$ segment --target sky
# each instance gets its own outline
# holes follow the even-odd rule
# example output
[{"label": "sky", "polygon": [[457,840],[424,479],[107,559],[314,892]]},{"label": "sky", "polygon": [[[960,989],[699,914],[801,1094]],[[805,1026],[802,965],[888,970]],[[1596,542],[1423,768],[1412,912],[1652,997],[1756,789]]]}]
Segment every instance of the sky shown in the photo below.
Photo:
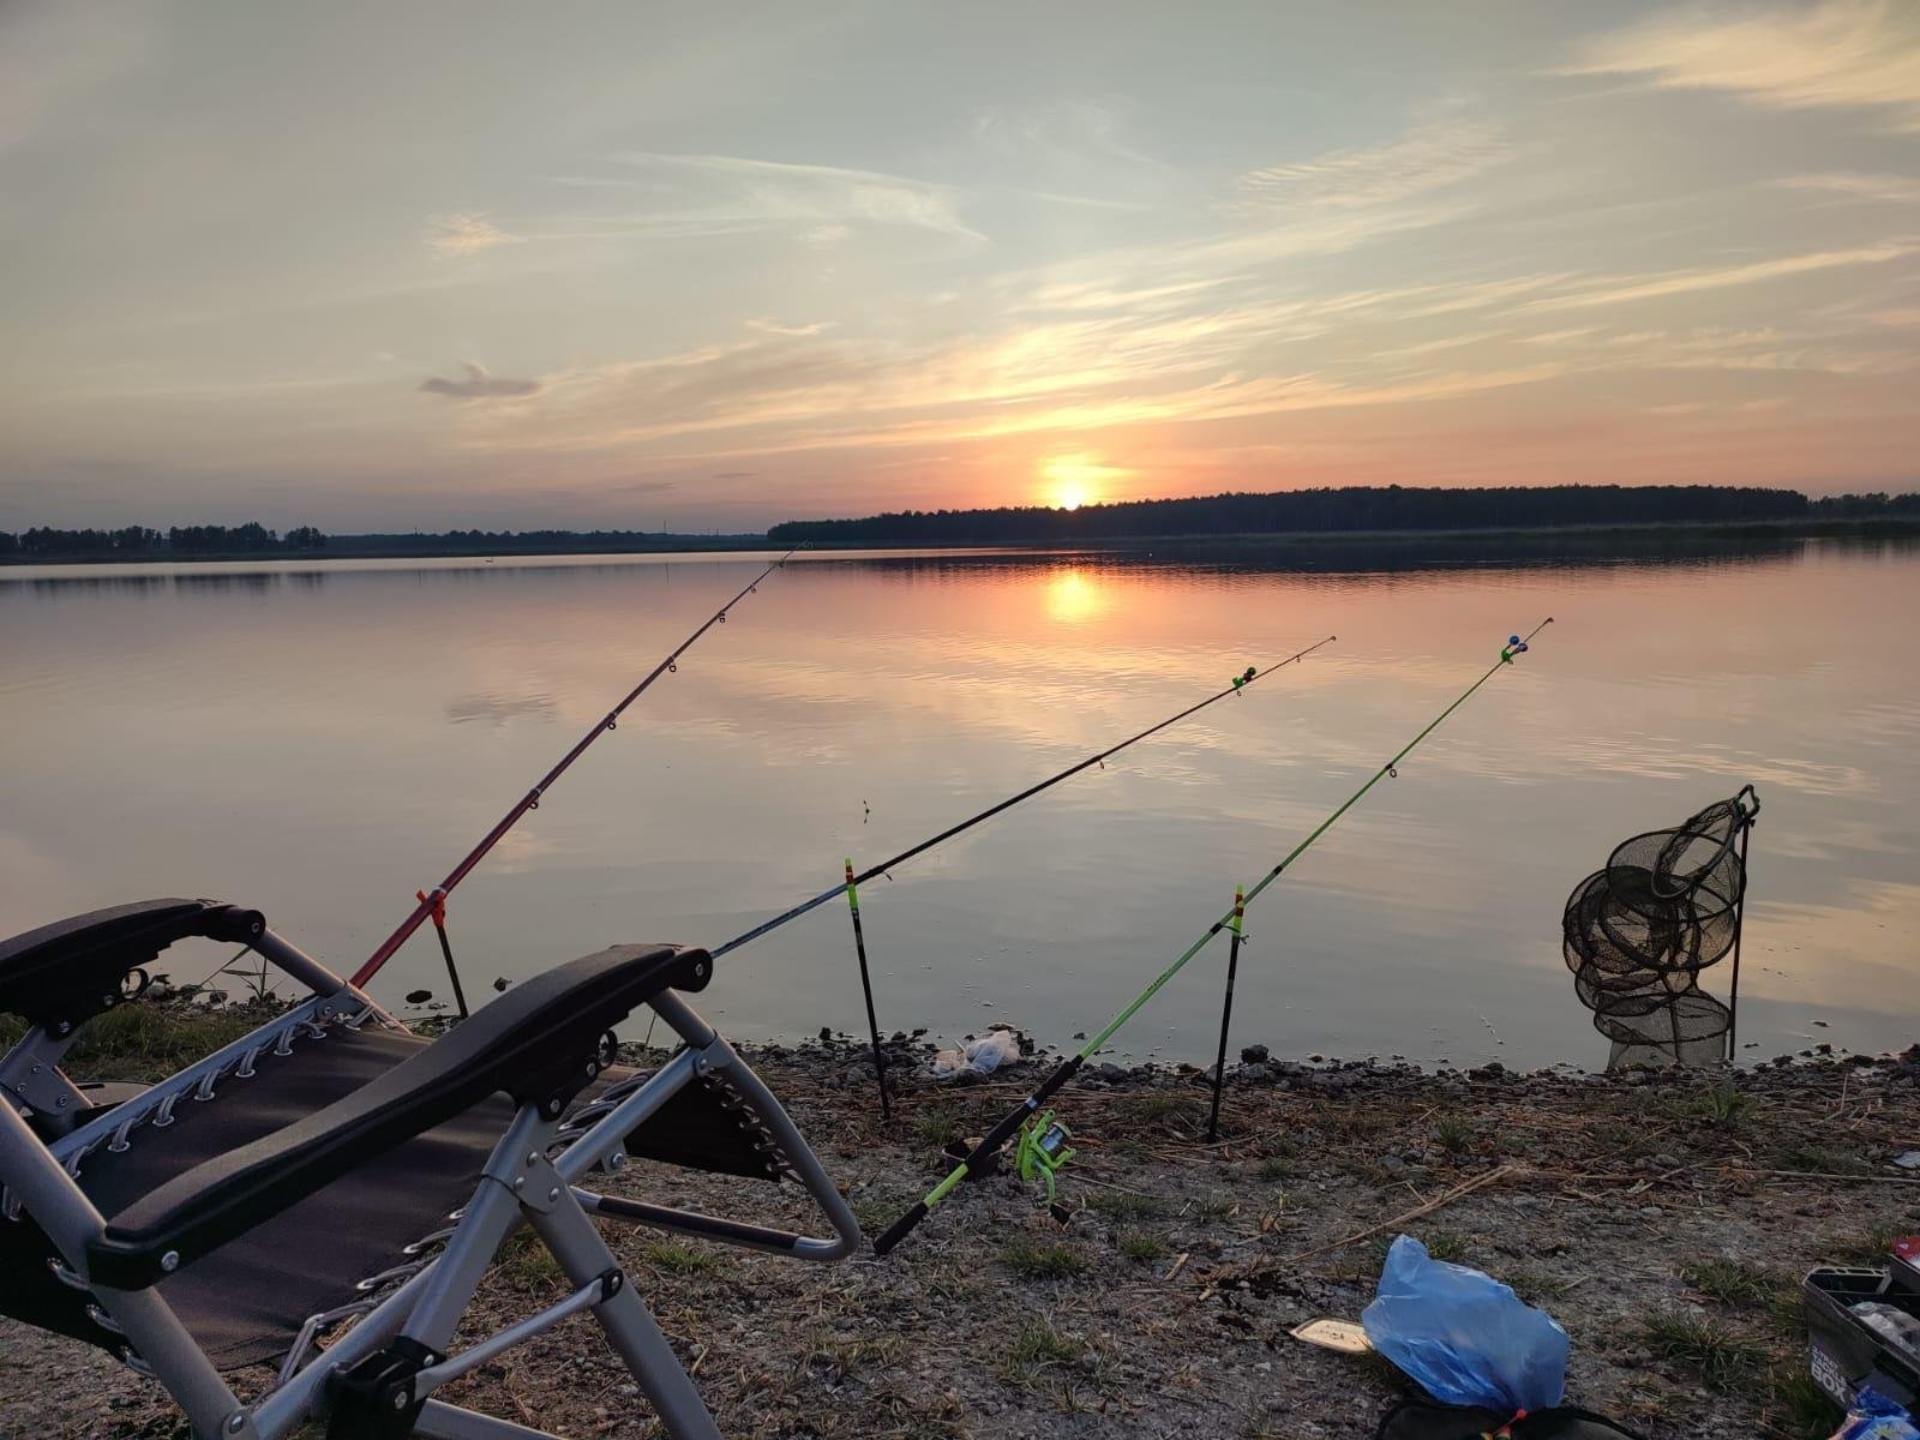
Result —
[{"label": "sky", "polygon": [[1920,7],[1908,0],[1673,5],[1165,3],[414,4],[0,3],[0,526],[308,522],[333,531],[561,526],[749,530],[784,518],[1358,484],[1764,483],[1827,491],[1920,488]]}]

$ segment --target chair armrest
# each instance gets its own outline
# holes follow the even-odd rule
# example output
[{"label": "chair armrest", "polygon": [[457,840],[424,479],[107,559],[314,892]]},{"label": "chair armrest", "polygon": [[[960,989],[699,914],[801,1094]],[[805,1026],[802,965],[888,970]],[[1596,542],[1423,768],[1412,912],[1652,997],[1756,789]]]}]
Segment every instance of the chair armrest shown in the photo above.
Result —
[{"label": "chair armrest", "polygon": [[89,1281],[120,1290],[142,1289],[269,1219],[353,1170],[503,1090],[520,1103],[539,1103],[554,1117],[597,1072],[598,1040],[640,1004],[667,988],[703,989],[712,971],[707,951],[658,945],[618,946],[554,968],[519,985],[411,1057],[349,1095],[259,1140],[208,1160],[132,1202],[109,1220],[102,1235],[86,1247]]},{"label": "chair armrest", "polygon": [[253,944],[265,931],[261,913],[216,901],[172,898],[152,900],[99,910],[50,924],[0,942],[0,1008],[61,1035],[117,1002],[125,976],[151,963],[161,951],[181,939],[200,935],[232,943]]}]

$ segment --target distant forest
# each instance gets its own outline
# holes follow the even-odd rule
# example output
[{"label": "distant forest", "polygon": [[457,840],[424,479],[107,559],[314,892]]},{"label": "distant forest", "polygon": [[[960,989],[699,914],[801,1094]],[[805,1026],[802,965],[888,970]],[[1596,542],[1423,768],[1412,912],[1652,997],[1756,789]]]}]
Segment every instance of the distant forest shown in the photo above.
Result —
[{"label": "distant forest", "polygon": [[769,529],[768,543],[1029,544],[1154,537],[1393,531],[1488,530],[1662,524],[1737,524],[1900,515],[1920,517],[1920,495],[1846,495],[1815,500],[1797,491],[1755,487],[1572,485],[1465,489],[1350,487],[1087,505],[1071,511],[1038,506],[989,509],[892,512],[859,519],[784,522]]},{"label": "distant forest", "polygon": [[341,557],[601,553],[626,553],[754,548],[765,543],[762,533],[700,535],[628,531],[452,531],[328,536],[313,526],[296,527],[282,536],[256,522],[237,526],[178,526],[164,532],[139,525],[115,529],[61,529],[38,527],[16,534],[0,531],[0,562],[103,560],[168,560],[291,555]]},{"label": "distant forest", "polygon": [[1813,499],[1797,491],[1756,487],[1560,486],[1457,489],[1356,487],[1088,505],[1072,511],[1042,507],[896,512],[859,519],[784,522],[764,533],[703,534],[609,530],[395,532],[329,536],[309,525],[280,534],[258,523],[177,527],[165,531],[137,525],[114,529],[33,528],[17,534],[0,531],[0,562],[316,557],[403,557],[723,551],[803,544],[1075,544],[1107,540],[1254,535],[1511,530],[1647,525],[1722,525],[1839,522],[1893,518],[1920,521],[1920,494],[1851,494]]},{"label": "distant forest", "polygon": [[299,526],[282,535],[257,523],[250,522],[236,527],[214,526],[174,527],[165,532],[138,525],[111,530],[36,528],[17,534],[0,531],[0,559],[30,560],[84,558],[139,560],[317,552],[326,549],[329,538],[312,526]]}]

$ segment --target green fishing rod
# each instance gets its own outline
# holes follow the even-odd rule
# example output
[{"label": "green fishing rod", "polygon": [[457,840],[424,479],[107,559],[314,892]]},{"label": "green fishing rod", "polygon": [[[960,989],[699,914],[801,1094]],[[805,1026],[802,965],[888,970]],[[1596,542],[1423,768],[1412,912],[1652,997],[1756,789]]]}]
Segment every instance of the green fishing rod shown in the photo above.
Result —
[{"label": "green fishing rod", "polygon": [[1039,1150],[1049,1154],[1058,1147],[1054,1133],[1064,1136],[1064,1127],[1049,1124],[1040,1107],[1065,1084],[1241,912],[1277,879],[1381,780],[1397,774],[1397,765],[1505,666],[1527,650],[1531,639],[1553,621],[1549,616],[1525,636],[1513,635],[1494,664],[1262,877],[1237,904],[1213,924],[1076,1053],[1058,1065],[973,1148],[928,1194],[903,1213],[874,1243],[875,1254],[887,1255],[969,1176],[980,1173],[1024,1127],[1047,1133],[1032,1135],[1022,1151]]}]

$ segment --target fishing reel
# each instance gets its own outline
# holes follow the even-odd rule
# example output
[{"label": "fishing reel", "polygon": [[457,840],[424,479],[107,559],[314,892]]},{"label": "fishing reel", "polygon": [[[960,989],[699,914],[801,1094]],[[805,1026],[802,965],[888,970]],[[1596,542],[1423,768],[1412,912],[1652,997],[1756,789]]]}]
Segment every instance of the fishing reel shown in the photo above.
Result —
[{"label": "fishing reel", "polygon": [[1069,1143],[1072,1131],[1049,1110],[1033,1115],[1022,1127],[1015,1143],[1015,1159],[1020,1179],[1030,1184],[1038,1180],[1044,1187],[1049,1210],[1057,1221],[1065,1223],[1071,1213],[1058,1203],[1055,1173],[1073,1157],[1075,1151]]}]

